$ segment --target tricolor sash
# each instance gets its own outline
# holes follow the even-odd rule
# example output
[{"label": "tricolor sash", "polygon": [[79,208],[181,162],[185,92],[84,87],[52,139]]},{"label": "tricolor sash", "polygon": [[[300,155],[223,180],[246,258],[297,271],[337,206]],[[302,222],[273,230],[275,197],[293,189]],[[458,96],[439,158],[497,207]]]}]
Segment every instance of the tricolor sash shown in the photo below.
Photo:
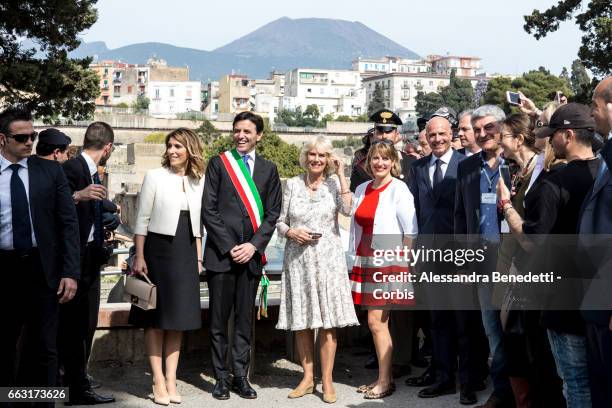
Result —
[{"label": "tricolor sash", "polygon": [[[250,173],[246,167],[240,155],[235,148],[231,150],[223,152],[220,157],[240,198],[248,213],[252,226],[254,232],[256,232],[261,224],[264,214],[262,202],[257,189]],[[265,265],[267,261],[264,253],[262,255],[262,264]]]}]

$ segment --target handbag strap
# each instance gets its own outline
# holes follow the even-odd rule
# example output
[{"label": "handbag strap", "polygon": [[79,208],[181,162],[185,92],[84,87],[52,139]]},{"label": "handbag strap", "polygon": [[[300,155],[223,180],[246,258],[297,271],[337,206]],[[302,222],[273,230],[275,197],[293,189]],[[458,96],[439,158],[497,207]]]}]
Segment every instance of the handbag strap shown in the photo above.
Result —
[{"label": "handbag strap", "polygon": [[147,274],[141,274],[140,276],[144,277],[144,278],[147,282],[148,283],[154,286],[148,277]]}]

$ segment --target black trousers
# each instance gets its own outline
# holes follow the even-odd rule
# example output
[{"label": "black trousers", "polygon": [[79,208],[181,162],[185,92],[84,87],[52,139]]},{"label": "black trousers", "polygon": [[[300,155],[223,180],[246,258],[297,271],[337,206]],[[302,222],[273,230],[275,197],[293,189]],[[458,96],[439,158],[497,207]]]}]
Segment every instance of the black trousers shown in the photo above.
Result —
[{"label": "black trousers", "polygon": [[90,387],[87,378],[87,366],[93,335],[97,326],[100,294],[100,276],[99,249],[94,245],[88,245],[81,259],[81,277],[76,295],[70,302],[60,305],[59,330],[58,340],[60,363],[64,368],[64,384],[70,388],[71,395],[77,395]]},{"label": "black trousers", "polygon": [[589,372],[592,404],[593,408],[607,408],[612,407],[612,331],[606,326],[591,323],[587,323],[587,360]]},{"label": "black trousers", "polygon": [[217,272],[207,271],[207,279],[209,291],[210,334],[214,375],[216,379],[228,379],[230,372],[227,366],[228,340],[228,324],[232,309],[234,309],[234,332],[232,350],[232,359],[231,363],[234,377],[247,377],[251,345],[253,317],[254,313],[254,303],[260,278],[252,274],[243,266],[234,266],[233,270],[226,272]]},{"label": "black trousers", "polygon": [[[479,311],[463,310],[431,310],[431,332],[433,348],[432,360],[434,364],[437,382],[455,384],[455,370],[458,370],[459,382],[463,385],[474,384],[480,380],[477,367],[478,355],[478,343],[473,334],[479,333],[478,326],[480,322],[480,315]],[[457,364],[457,354],[458,356],[458,367]]]},{"label": "black trousers", "polygon": [[[0,337],[0,386],[55,386],[57,378],[57,349],[56,342],[57,336],[58,302],[57,289],[48,287],[38,252],[35,248],[26,256],[21,256],[5,251],[0,251],[0,263],[2,267],[2,294],[0,298],[0,322],[2,322],[2,333]],[[23,332],[22,349],[20,355],[19,367],[17,371],[17,344]]]}]

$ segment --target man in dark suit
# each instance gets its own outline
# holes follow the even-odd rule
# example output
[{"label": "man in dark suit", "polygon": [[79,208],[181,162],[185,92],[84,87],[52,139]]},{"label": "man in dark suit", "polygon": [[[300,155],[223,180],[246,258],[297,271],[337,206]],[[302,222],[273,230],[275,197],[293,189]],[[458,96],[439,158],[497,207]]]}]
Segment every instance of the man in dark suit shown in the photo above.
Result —
[{"label": "man in dark suit", "polygon": [[[452,131],[450,122],[445,117],[432,117],[426,127],[428,141],[433,153],[415,162],[412,167],[413,173],[410,178],[410,189],[414,197],[420,236],[417,239],[417,247],[423,245],[427,248],[443,248],[453,242],[450,238],[454,230],[454,211],[456,187],[457,167],[466,157],[451,148]],[[478,312],[466,310],[431,310],[431,332],[433,343],[433,351],[432,362],[435,379],[435,383],[419,392],[419,398],[431,398],[456,392],[455,385],[456,353],[458,344],[459,358],[460,404],[476,404],[475,386],[478,380],[474,369],[475,355],[475,343],[472,338],[480,323]],[[445,265],[433,264],[427,271],[442,273],[452,273],[453,269]]]},{"label": "man in dark suit", "polygon": [[[480,263],[477,272],[490,274],[496,267],[502,219],[497,207],[496,185],[501,173],[500,169],[504,163],[501,153],[501,123],[505,118],[504,112],[495,105],[484,105],[473,111],[471,123],[477,143],[483,151],[464,160],[458,165],[454,222],[454,234],[460,236],[470,235],[479,237],[479,248],[487,248],[484,262]],[[491,285],[480,284],[478,292],[484,329],[487,336],[492,360],[490,369],[494,390],[484,406],[490,408],[507,406],[513,404],[513,397],[506,369],[506,359],[503,343],[503,336],[499,310],[491,304]],[[478,359],[486,360],[486,355]],[[480,347],[482,351],[487,347]]]},{"label": "man in dark suit", "polygon": [[[0,320],[2,324],[2,334],[0,338],[0,386],[55,386],[57,373],[57,320],[59,303],[68,302],[75,294],[79,277],[78,259],[79,255],[78,227],[76,215],[66,178],[58,163],[31,156],[32,146],[37,136],[33,128],[30,112],[19,108],[8,108],[0,114],[0,262],[3,272],[2,276],[3,292],[0,298]],[[23,329],[25,334],[19,373],[15,379],[15,370],[17,341]]]},{"label": "man in dark suit", "polygon": [[207,232],[204,260],[210,297],[210,332],[214,373],[216,381],[212,396],[218,399],[229,399],[230,371],[227,366],[228,322],[233,307],[235,316],[232,355],[233,380],[231,388],[242,397],[252,399],[257,397],[257,393],[250,385],[247,379],[255,298],[265,259],[265,249],[274,232],[281,208],[282,194],[279,176],[275,164],[262,158],[255,150],[257,142],[263,137],[264,124],[261,117],[250,112],[244,112],[237,115],[233,122],[233,137],[235,149],[212,158],[207,166],[202,207],[202,220]]},{"label": "man in dark suit", "polygon": [[70,404],[98,404],[114,402],[114,398],[100,395],[93,391],[91,382],[87,374],[87,364],[93,335],[97,325],[100,297],[100,268],[105,261],[103,253],[104,234],[102,212],[102,201],[106,196],[106,190],[100,183],[97,167],[105,165],[113,150],[114,134],[112,128],[104,122],[93,122],[86,130],[83,143],[83,153],[65,162],[63,167],[69,182],[77,212],[81,245],[81,280],[76,296],[72,301],[61,307],[60,314],[60,332],[59,341],[60,359],[64,366],[64,383],[70,387]]},{"label": "man in dark suit", "polygon": [[[596,130],[606,142],[600,153],[602,159],[599,171],[593,187],[583,204],[579,224],[579,233],[587,239],[592,239],[601,248],[607,248],[607,252],[585,250],[588,266],[592,265],[596,279],[587,287],[583,304],[583,315],[587,329],[587,354],[592,403],[594,408],[607,407],[612,406],[612,310],[603,307],[598,310],[587,310],[596,308],[588,305],[602,304],[601,300],[610,298],[610,288],[612,284],[612,254],[610,250],[610,234],[612,234],[612,136],[612,77],[607,77],[598,84],[592,98],[592,115],[595,120]],[[590,260],[598,254],[600,259]]]}]

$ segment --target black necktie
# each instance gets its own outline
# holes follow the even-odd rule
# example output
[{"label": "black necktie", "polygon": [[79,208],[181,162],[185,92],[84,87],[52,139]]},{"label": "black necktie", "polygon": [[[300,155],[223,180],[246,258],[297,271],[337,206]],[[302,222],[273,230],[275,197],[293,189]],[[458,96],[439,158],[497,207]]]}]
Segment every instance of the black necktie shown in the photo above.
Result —
[{"label": "black necktie", "polygon": [[435,188],[438,184],[442,182],[443,178],[442,170],[441,166],[443,163],[440,159],[436,159],[436,163],[435,161],[436,166],[433,177],[433,187]]},{"label": "black necktie", "polygon": [[[102,200],[95,200],[94,203],[94,242],[100,246],[102,246],[104,239],[104,233],[102,215]],[[101,183],[98,173],[96,172],[93,177],[94,184],[100,185]]]},{"label": "black necktie", "polygon": [[18,174],[19,170],[22,166],[16,163],[9,166],[12,171],[10,183],[12,215],[13,243],[14,250],[28,250],[32,248],[31,227],[30,221],[29,206],[28,200],[24,184]]}]

